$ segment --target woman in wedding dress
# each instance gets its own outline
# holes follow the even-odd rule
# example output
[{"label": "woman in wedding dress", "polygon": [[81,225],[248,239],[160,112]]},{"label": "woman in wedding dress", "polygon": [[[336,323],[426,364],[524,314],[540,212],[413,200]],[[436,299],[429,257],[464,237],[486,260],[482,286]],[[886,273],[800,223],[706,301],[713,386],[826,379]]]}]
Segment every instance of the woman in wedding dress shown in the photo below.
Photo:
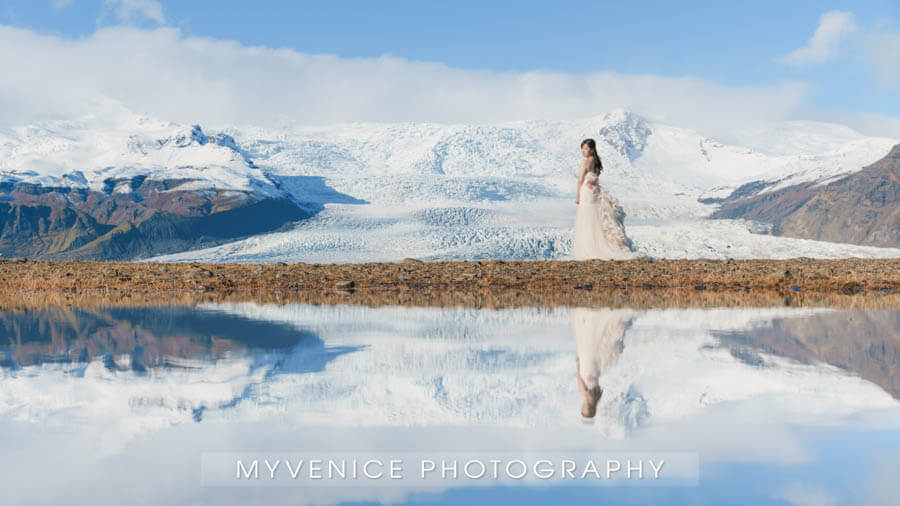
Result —
[{"label": "woman in wedding dress", "polygon": [[593,139],[586,139],[581,143],[582,154],[585,158],[580,171],[576,200],[578,206],[576,214],[572,257],[577,260],[596,259],[612,260],[634,258],[631,240],[626,236],[624,228],[624,212],[616,200],[604,189],[599,185],[597,179],[603,168]]}]

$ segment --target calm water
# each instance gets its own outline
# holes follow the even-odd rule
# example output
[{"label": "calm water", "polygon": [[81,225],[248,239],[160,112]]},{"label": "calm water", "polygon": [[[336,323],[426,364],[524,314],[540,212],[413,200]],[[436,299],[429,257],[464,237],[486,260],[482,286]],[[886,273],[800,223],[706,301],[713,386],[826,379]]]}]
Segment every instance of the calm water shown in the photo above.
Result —
[{"label": "calm water", "polygon": [[[788,308],[660,310],[539,308],[493,310],[299,305],[276,306],[247,303],[175,307],[63,309],[0,312],[0,487],[4,504],[286,504],[362,502],[453,504],[536,504],[579,501],[649,504],[896,504],[900,493],[900,312]],[[391,479],[391,460],[400,468]]]}]

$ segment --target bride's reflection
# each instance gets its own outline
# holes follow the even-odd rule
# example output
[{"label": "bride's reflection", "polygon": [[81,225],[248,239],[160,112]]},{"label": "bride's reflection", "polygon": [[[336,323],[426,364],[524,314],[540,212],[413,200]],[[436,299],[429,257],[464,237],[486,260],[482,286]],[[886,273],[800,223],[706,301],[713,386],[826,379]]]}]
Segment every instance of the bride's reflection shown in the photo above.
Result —
[{"label": "bride's reflection", "polygon": [[603,373],[616,362],[623,349],[623,339],[625,332],[632,322],[635,312],[629,309],[598,309],[576,308],[572,310],[572,327],[577,349],[576,365],[578,388],[584,399],[581,409],[581,415],[587,419],[592,419],[596,414],[598,404],[603,394],[600,378]]}]

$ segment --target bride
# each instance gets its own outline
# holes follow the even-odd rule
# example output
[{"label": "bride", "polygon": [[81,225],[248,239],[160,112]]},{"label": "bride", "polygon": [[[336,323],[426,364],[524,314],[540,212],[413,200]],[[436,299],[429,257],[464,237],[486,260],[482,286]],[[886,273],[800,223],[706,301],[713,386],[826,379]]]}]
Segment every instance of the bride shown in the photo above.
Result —
[{"label": "bride", "polygon": [[597,179],[603,168],[593,139],[585,139],[581,144],[582,154],[585,158],[580,171],[576,200],[577,208],[574,231],[573,258],[577,260],[594,259],[625,259],[634,258],[631,240],[626,236],[623,223],[624,212],[615,199],[597,183]]}]

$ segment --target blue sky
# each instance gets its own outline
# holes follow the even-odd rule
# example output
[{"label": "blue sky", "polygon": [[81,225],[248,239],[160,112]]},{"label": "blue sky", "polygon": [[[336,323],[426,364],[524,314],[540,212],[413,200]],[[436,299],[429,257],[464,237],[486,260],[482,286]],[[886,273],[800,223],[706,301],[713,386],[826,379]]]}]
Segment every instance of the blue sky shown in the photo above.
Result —
[{"label": "blue sky", "polygon": [[[893,120],[900,117],[900,61],[888,50],[893,43],[900,52],[900,1],[842,3],[821,1],[689,2],[613,2],[461,1],[446,2],[398,1],[240,1],[68,0],[7,0],[0,9],[0,24],[67,40],[87,39],[105,27],[124,25],[144,30],[175,29],[183,39],[202,37],[239,43],[243,47],[289,48],[303,54],[329,54],[351,61],[388,55],[412,62],[437,62],[453,69],[491,72],[495,74],[539,72],[577,76],[609,71],[618,75],[692,79],[731,90],[802,86],[802,98],[795,103],[790,116],[830,119],[856,115],[875,115]],[[811,40],[831,12],[831,28],[824,27],[818,45]],[[806,52],[793,59],[787,56],[806,47]]]}]

